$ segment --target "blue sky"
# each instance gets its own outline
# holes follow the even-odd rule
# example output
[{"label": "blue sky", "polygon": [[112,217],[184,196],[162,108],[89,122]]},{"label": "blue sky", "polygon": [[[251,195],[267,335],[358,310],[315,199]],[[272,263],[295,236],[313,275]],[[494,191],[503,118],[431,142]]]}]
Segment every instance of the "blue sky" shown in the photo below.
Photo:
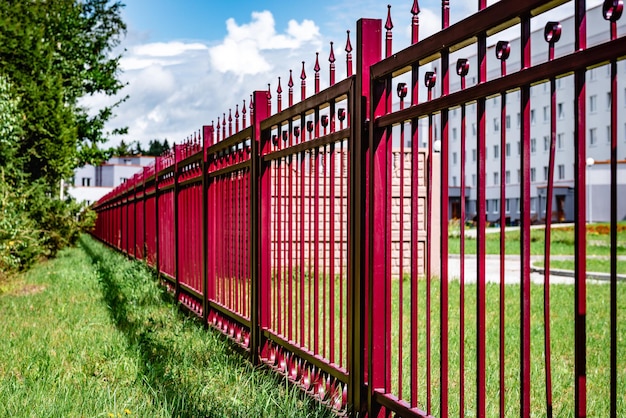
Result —
[{"label": "blue sky", "polygon": [[[243,0],[227,1],[203,0],[127,0],[123,15],[128,27],[128,33],[123,43],[122,78],[128,85],[123,92],[130,98],[118,108],[116,119],[106,128],[129,126],[129,134],[123,138],[127,141],[138,140],[144,144],[155,138],[178,142],[218,117],[246,99],[254,90],[265,89],[269,82],[275,90],[278,76],[286,81],[290,68],[299,75],[302,60],[306,61],[307,73],[311,74],[316,52],[320,52],[323,88],[327,77],[329,42],[334,40],[339,80],[345,73],[344,48],[347,30],[351,30],[353,43],[356,22],[360,17],[386,18],[387,3],[374,0],[351,1],[345,0],[319,0],[312,2],[259,1]],[[412,0],[395,0],[391,2],[394,22],[394,41],[398,48],[409,45]],[[439,27],[439,1],[420,1],[422,37],[432,33]],[[84,103],[94,108],[112,102],[112,98],[90,97]],[[465,13],[463,7],[469,0],[457,2],[452,14],[459,20]],[[123,137],[114,137],[109,144],[117,144]]]},{"label": "blue sky", "polygon": [[[147,144],[150,139],[166,139],[177,143],[223,115],[249,97],[254,90],[266,89],[269,82],[275,92],[278,77],[282,78],[285,87],[290,68],[299,76],[302,61],[306,61],[306,72],[312,77],[316,51],[320,53],[322,89],[328,78],[329,41],[334,41],[337,60],[337,80],[345,76],[345,61],[344,48],[347,30],[351,30],[354,44],[356,21],[362,17],[386,19],[387,3],[375,0],[316,0],[311,2],[267,0],[263,1],[239,0],[224,1],[210,0],[127,0],[123,15],[128,27],[128,33],[122,44],[121,79],[128,84],[122,93],[130,98],[117,109],[117,117],[107,125],[107,130],[127,126],[130,132],[124,137],[113,137],[108,144],[115,145],[122,139]],[[394,29],[394,51],[409,46],[412,0],[390,0]],[[420,5],[420,39],[436,32],[440,26],[440,0],[421,0]],[[476,10],[478,0],[453,0],[451,4],[451,23],[462,19]],[[96,109],[119,98],[87,97],[82,104]]]}]

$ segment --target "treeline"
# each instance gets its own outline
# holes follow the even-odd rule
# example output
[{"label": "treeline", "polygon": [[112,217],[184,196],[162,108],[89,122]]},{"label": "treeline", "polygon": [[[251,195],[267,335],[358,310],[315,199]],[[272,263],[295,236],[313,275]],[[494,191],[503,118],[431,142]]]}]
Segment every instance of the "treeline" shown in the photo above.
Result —
[{"label": "treeline", "polygon": [[164,139],[162,143],[159,139],[154,139],[149,141],[147,148],[144,148],[142,144],[138,141],[133,141],[127,144],[123,139],[118,146],[110,148],[108,151],[112,156],[136,156],[140,155],[149,156],[160,156],[165,152],[170,150],[170,146],[168,140]]},{"label": "treeline", "polygon": [[81,226],[89,224],[89,220],[78,216],[82,208],[71,202],[58,200],[60,180],[70,178],[75,167],[88,163],[97,163],[107,156],[102,146],[112,135],[125,133],[124,129],[111,132],[105,130],[105,123],[114,116],[115,108],[124,98],[110,107],[89,109],[81,105],[81,98],[92,95],[117,95],[124,86],[119,77],[119,61],[121,57],[116,51],[127,29],[121,17],[122,4],[116,1],[102,0],[1,0],[0,5],[0,273],[25,268],[40,256],[53,256],[61,247],[71,244],[77,239]]}]

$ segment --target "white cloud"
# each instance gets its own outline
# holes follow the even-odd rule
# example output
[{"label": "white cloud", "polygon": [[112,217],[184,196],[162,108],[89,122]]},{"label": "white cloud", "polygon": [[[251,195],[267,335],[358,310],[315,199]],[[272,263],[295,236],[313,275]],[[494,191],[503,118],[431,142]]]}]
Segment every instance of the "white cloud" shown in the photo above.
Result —
[{"label": "white cloud", "polygon": [[304,20],[300,23],[294,20],[289,20],[286,32],[282,34],[277,33],[273,16],[269,11],[252,12],[252,22],[239,25],[231,17],[226,23],[228,34],[220,44],[210,48],[209,52],[212,66],[221,73],[231,72],[239,76],[254,75],[270,71],[274,68],[270,56],[272,51],[279,50],[297,50],[307,44],[320,45],[320,34],[319,29],[313,21]]},{"label": "white cloud", "polygon": [[[289,68],[294,68],[294,74],[299,74],[301,61],[307,60],[307,72],[311,71],[314,63],[314,52],[321,47],[321,37],[319,27],[311,20],[298,21],[290,20],[283,32],[278,32],[273,15],[268,11],[252,13],[250,22],[238,24],[232,19],[226,20],[227,34],[221,41],[210,43],[174,41],[170,42],[146,43],[139,37],[128,36],[137,43],[126,47],[127,51],[121,62],[123,81],[128,84],[122,93],[130,98],[116,110],[117,116],[107,126],[108,130],[125,126],[129,128],[129,134],[124,138],[127,142],[137,140],[146,145],[149,140],[167,138],[170,142],[179,142],[205,125],[215,122],[231,109],[234,117],[236,105],[241,109],[244,98],[249,106],[249,95],[255,90],[266,89],[269,81],[276,89],[276,77],[283,76],[283,80],[287,79]],[[96,109],[114,102],[114,98],[95,96],[84,99],[83,104]],[[112,138],[110,145],[118,144],[122,137]]]}]

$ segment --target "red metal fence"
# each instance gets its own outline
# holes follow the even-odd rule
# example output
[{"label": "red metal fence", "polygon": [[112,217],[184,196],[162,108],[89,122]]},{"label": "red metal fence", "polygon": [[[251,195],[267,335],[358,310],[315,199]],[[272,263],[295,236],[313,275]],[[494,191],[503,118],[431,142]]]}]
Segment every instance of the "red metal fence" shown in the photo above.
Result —
[{"label": "red metal fence", "polygon": [[[625,413],[626,366],[617,353],[625,336],[617,318],[624,315],[624,300],[618,300],[617,265],[625,245],[618,243],[618,135],[621,81],[617,66],[626,54],[626,37],[616,35],[623,1],[613,0],[588,11],[584,1],[501,1],[489,7],[481,0],[478,12],[449,27],[449,2],[442,1],[442,31],[418,42],[419,10],[416,0],[411,10],[412,46],[393,53],[390,11],[383,29],[382,20],[362,19],[357,23],[356,72],[352,74],[352,47],[349,36],[346,46],[347,78],[335,84],[335,58],[331,43],[329,87],[320,91],[320,65],[316,59],[314,94],[306,98],[306,72],[302,64],[300,101],[294,105],[292,75],[288,83],[288,106],[283,110],[280,78],[274,113],[270,91],[256,91],[249,102],[201,131],[95,204],[98,217],[94,235],[110,245],[153,266],[180,303],[249,351],[253,363],[263,362],[339,412],[406,416],[585,415],[589,412],[615,416]],[[566,149],[573,152],[574,279],[566,288],[571,339],[553,341],[550,326],[558,322],[551,308],[550,269],[533,285],[531,266],[531,225],[535,208],[531,195],[534,179],[534,93],[539,88],[550,95],[543,114],[548,121],[545,214],[553,214],[555,162]],[[604,65],[609,75],[610,148],[609,245],[610,272],[603,312],[596,313],[607,329],[604,369],[596,370],[598,352],[591,353],[587,320],[586,216],[587,84],[590,71]],[[495,271],[488,271],[487,238],[490,202],[498,208],[499,246]],[[545,25],[544,42],[532,36],[531,26],[554,8],[567,9],[574,17],[566,29],[553,20]],[[564,147],[557,145],[562,95],[573,98],[573,133]],[[508,248],[509,196],[518,196],[519,247]],[[556,359],[567,364],[571,373],[553,378],[552,350],[558,345],[571,355]],[[587,22],[606,22],[606,35],[587,47]],[[553,216],[545,216],[543,261],[550,264]],[[459,271],[451,272],[450,245],[457,240]],[[565,29],[573,47],[554,50]],[[476,241],[468,239],[464,221],[474,219]],[[573,89],[565,94],[556,86],[573,77]],[[517,113],[519,135],[508,128]],[[518,170],[518,182],[509,181],[511,169]],[[475,163],[470,166],[467,149],[473,149]],[[509,151],[518,142],[518,159]],[[469,207],[469,194],[474,193],[475,207]],[[452,217],[461,217],[460,225],[449,222]],[[588,384],[589,375],[604,375]]]}]

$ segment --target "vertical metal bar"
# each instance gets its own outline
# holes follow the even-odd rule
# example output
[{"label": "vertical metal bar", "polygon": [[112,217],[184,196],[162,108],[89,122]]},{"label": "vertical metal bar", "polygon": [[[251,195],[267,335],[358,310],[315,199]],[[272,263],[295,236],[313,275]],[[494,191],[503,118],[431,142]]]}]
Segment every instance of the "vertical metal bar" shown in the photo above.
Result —
[{"label": "vertical metal bar", "polygon": [[[505,310],[506,306],[505,299],[505,262],[506,252],[505,248],[506,238],[506,186],[507,182],[506,175],[506,147],[507,143],[506,136],[506,109],[507,95],[505,91],[501,95],[500,120],[500,200],[500,278],[499,335],[499,360],[500,364],[499,383],[499,413],[501,418],[503,418],[505,413]],[[501,77],[506,77],[506,61],[510,54],[510,43],[506,41],[499,41],[496,46],[496,58],[501,62]]]},{"label": "vertical metal bar", "polygon": [[[256,366],[259,362],[259,351],[262,345],[261,336],[262,327],[268,324],[267,308],[268,304],[268,287],[270,279],[269,252],[269,240],[271,240],[269,228],[270,224],[269,201],[270,196],[269,171],[261,166],[261,150],[268,142],[264,136],[259,123],[268,116],[265,106],[259,105],[254,108],[253,133],[251,144],[250,197],[251,209],[249,217],[251,250],[250,259],[250,265],[252,293],[250,311],[251,326],[250,345],[251,361]],[[254,103],[261,104],[266,98],[267,92],[261,91],[254,91]]]},{"label": "vertical metal bar", "polygon": [[[419,238],[418,234],[419,216],[419,172],[421,168],[419,164],[419,119],[414,117],[411,121],[411,236],[411,263],[410,274],[411,292],[410,351],[410,362],[411,372],[410,377],[411,407],[417,407],[418,397],[418,316],[418,280],[420,263],[419,258]],[[417,105],[419,96],[419,64],[413,64],[411,74],[411,105]],[[417,0],[414,0],[412,10],[412,44],[416,44],[419,40],[419,8]]]},{"label": "vertical metal bar", "polygon": [[179,211],[179,175],[178,166],[180,150],[180,145],[174,144],[174,172],[173,170],[174,180],[173,205],[174,229],[174,249],[175,259],[174,274],[176,286],[175,289],[175,299],[176,303],[180,303],[180,285],[179,262],[180,256],[179,233],[179,221],[178,217]]},{"label": "vertical metal bar", "polygon": [[[305,197],[305,177],[306,165],[305,158],[306,154],[303,150],[300,154],[300,342],[303,346],[305,343]],[[297,141],[297,134],[296,136],[296,143]],[[310,276],[308,279],[310,283]]]},{"label": "vertical metal bar", "polygon": [[[617,211],[618,200],[617,189],[617,153],[618,99],[617,94],[618,90],[617,79],[617,61],[613,59],[610,64],[611,78],[611,137],[610,166],[611,174],[610,193],[611,199],[610,222],[610,331],[610,413],[612,418],[617,417],[617,307],[617,222],[618,218]],[[615,15],[616,9],[609,18],[610,22],[610,39],[613,40],[617,39],[617,20],[620,16]],[[605,11],[605,20],[608,14]],[[619,13],[621,16],[621,9]]]},{"label": "vertical metal bar", "polygon": [[[545,329],[544,338],[545,368],[546,402],[546,415],[551,418],[553,413],[552,398],[551,354],[550,299],[550,268],[552,209],[554,194],[554,174],[556,153],[557,121],[557,114],[556,81],[553,76],[550,80],[550,92],[551,96],[550,107],[551,112],[550,117],[550,148],[548,172],[548,180],[546,202],[546,209],[544,253],[544,325]],[[561,27],[559,23],[549,22],[546,26],[544,34],[549,44],[549,61],[554,60],[554,44],[560,39]]]},{"label": "vertical metal bar", "polygon": [[209,181],[207,171],[208,167],[207,158],[207,142],[208,138],[212,138],[212,126],[203,126],[202,147],[203,156],[201,166],[202,186],[202,218],[200,224],[202,231],[202,254],[201,252],[202,272],[201,276],[202,282],[202,300],[203,322],[205,328],[208,324],[208,249],[208,193]]},{"label": "vertical metal bar", "polygon": [[349,262],[348,331],[348,368],[349,372],[348,395],[348,402],[356,413],[362,411],[366,401],[364,385],[368,377],[365,367],[368,358],[365,332],[366,296],[365,269],[367,256],[366,249],[367,232],[365,219],[365,206],[367,175],[366,162],[367,140],[368,135],[365,129],[365,121],[369,120],[370,82],[369,66],[381,59],[381,35],[382,21],[375,19],[360,19],[357,23],[357,41],[358,49],[357,74],[353,94],[348,97],[350,113],[352,120],[350,124],[351,130],[350,135],[349,190]]},{"label": "vertical metal bar", "polygon": [[[578,70],[574,72],[575,95],[575,110],[574,129],[575,145],[574,149],[575,157],[575,227],[575,249],[577,257],[575,259],[575,322],[575,416],[580,417],[586,416],[586,288],[586,171],[586,90],[585,78],[586,70]],[[586,2],[582,0],[575,0],[575,51],[581,51],[587,49],[586,30]]]},{"label": "vertical metal bar", "polygon": [[[466,208],[466,175],[465,171],[466,161],[466,104],[462,103],[461,108],[460,143],[460,216],[461,220],[460,231],[460,253],[459,257],[460,261],[459,321],[459,417],[463,418],[465,414],[465,230]],[[457,62],[457,73],[460,77],[460,84],[461,90],[465,90],[466,86],[466,79],[469,69],[469,60],[460,58]]]},{"label": "vertical metal bar", "polygon": [[[371,129],[369,135],[369,170],[370,174],[369,183],[369,232],[377,231],[369,235],[368,303],[367,310],[369,343],[368,348],[369,359],[368,364],[368,381],[369,393],[368,406],[370,414],[376,416],[378,408],[374,403],[372,395],[375,390],[382,390],[387,392],[388,372],[390,368],[387,351],[389,332],[387,318],[388,314],[387,307],[389,298],[387,293],[388,273],[390,258],[388,244],[390,240],[389,232],[390,226],[389,212],[390,207],[388,190],[389,180],[388,132],[386,128],[380,129]],[[371,83],[371,110],[372,118],[383,116],[387,113],[390,80],[386,78]]]},{"label": "vertical metal bar", "polygon": [[[485,234],[486,220],[486,131],[485,98],[479,98],[477,102],[477,125],[478,173],[477,204],[478,208],[477,237],[477,294],[476,298],[477,304],[477,312],[476,316],[477,326],[477,370],[476,374],[477,382],[477,400],[476,404],[477,408],[476,415],[480,417],[486,417],[486,328],[485,324],[486,284],[486,265],[485,261],[486,251],[486,239]],[[477,55],[478,63],[478,83],[486,82],[486,36],[483,32],[478,37],[477,45],[478,51]]]},{"label": "vertical metal bar", "polygon": [[[399,169],[400,173],[399,180],[400,184],[399,203],[399,252],[398,293],[398,389],[398,398],[403,400],[403,348],[404,344],[403,337],[404,313],[404,291],[403,287],[404,277],[404,215],[405,198],[404,194],[405,180],[405,125],[403,122],[400,126],[400,154]],[[408,91],[405,83],[398,84],[397,92],[400,99],[399,107],[400,111],[404,109],[404,100]]]},{"label": "vertical metal bar", "polygon": [[[434,131],[433,114],[428,114],[428,155],[426,164],[427,168],[427,182],[426,186],[427,190],[426,231],[425,263],[426,269],[426,399],[427,411],[430,415],[432,411],[432,363],[431,359],[432,355],[431,328],[431,303],[432,255],[433,251],[431,246],[433,245],[432,232],[433,194],[433,184],[434,136]],[[427,72],[425,75],[425,83],[428,90],[427,101],[432,101],[432,93],[436,80],[436,72]]]},{"label": "vertical metal bar", "polygon": [[[521,114],[522,124],[520,133],[522,146],[521,160],[520,164],[522,175],[521,193],[522,197],[521,232],[521,281],[520,304],[520,412],[522,417],[530,417],[530,387],[531,383],[530,354],[530,327],[531,323],[530,298],[530,227],[531,221],[530,217],[531,209],[530,189],[531,185],[530,172],[531,165],[530,140],[530,119],[531,115],[530,102],[530,85],[523,85],[521,89]],[[531,52],[530,45],[531,34],[530,27],[530,16],[526,15],[521,17],[521,68],[525,69],[530,67]]]},{"label": "vertical metal bar", "polygon": [[[440,192],[440,206],[437,210],[440,214],[440,278],[441,282],[440,297],[440,396],[440,407],[439,414],[444,417],[449,415],[448,405],[449,385],[449,375],[448,371],[449,363],[449,291],[448,268],[448,239],[449,217],[449,110],[444,108],[441,112]],[[442,74],[441,95],[446,97],[449,93],[449,50],[443,50],[441,56],[441,68]],[[442,29],[449,28],[449,16],[450,10],[449,0],[442,0]]]},{"label": "vertical metal bar", "polygon": [[312,165],[314,168],[314,183],[313,187],[314,199],[314,217],[313,221],[314,237],[313,254],[314,266],[314,292],[315,309],[312,313],[313,319],[313,328],[314,352],[320,355],[319,344],[320,340],[319,336],[320,332],[319,322],[320,302],[319,288],[320,278],[320,259],[319,255],[320,251],[320,230],[319,226],[320,220],[320,205],[319,207],[320,195],[319,187],[320,179],[320,155],[319,148],[315,148],[314,153],[315,157]]},{"label": "vertical metal bar", "polygon": [[[329,334],[330,354],[329,359],[331,363],[335,363],[335,353],[336,349],[335,342],[335,284],[336,280],[335,275],[335,264],[336,260],[335,247],[335,206],[336,178],[335,174],[336,164],[335,142],[330,145],[329,163],[330,167],[329,182],[330,191],[329,204],[329,232],[328,239],[330,240],[329,245],[329,274],[330,282],[329,297],[330,301],[329,312],[330,323],[329,330]],[[334,103],[331,103],[331,112],[334,112]],[[339,301],[340,307],[342,303],[341,297]],[[339,356],[341,359],[341,351],[339,351]],[[343,258],[340,252],[340,260]],[[338,344],[341,346],[341,339]]]}]

